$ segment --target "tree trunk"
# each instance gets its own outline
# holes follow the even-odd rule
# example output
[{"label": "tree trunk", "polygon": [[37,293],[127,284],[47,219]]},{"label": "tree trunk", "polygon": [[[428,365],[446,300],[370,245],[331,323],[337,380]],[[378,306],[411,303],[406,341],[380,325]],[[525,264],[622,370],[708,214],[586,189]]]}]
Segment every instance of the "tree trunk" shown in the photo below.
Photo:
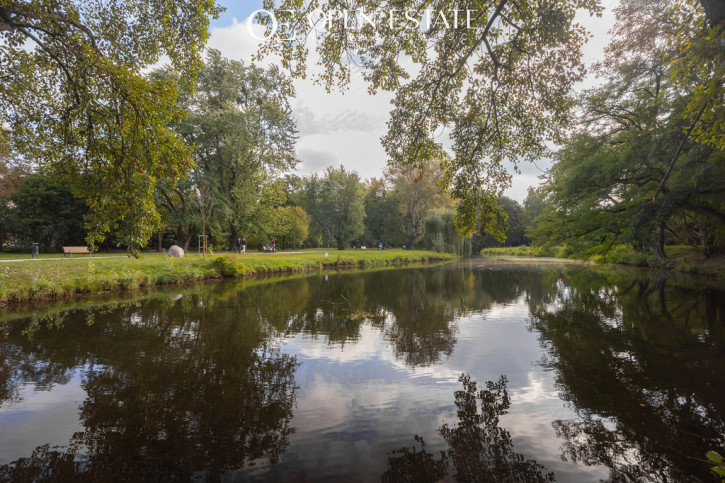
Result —
[{"label": "tree trunk", "polygon": [[409,229],[408,244],[407,249],[412,251],[412,245],[414,241],[415,237],[415,203],[412,201],[409,205],[409,210],[410,222]]},{"label": "tree trunk", "polygon": [[667,261],[667,257],[665,251],[664,245],[665,239],[665,226],[664,222],[660,224],[657,242],[654,248],[654,251],[659,261],[663,263]]},{"label": "tree trunk", "polygon": [[163,233],[160,229],[157,236],[158,244],[158,252],[161,253],[163,252],[162,242],[163,234]]},{"label": "tree trunk", "polygon": [[725,23],[725,2],[722,0],[700,0],[703,7],[706,13],[707,18],[712,28],[714,28]]},{"label": "tree trunk", "polygon": [[184,252],[188,252],[189,245],[192,238],[192,232],[191,228],[189,228],[186,239],[183,246]]},{"label": "tree trunk", "polygon": [[413,212],[411,212],[410,224],[409,228],[408,243],[407,249],[412,251],[412,246],[415,239],[415,223],[414,216],[415,216]]},{"label": "tree trunk", "polygon": [[237,230],[235,226],[230,224],[230,236],[228,240],[229,244],[229,249],[231,250],[235,250],[236,248],[236,242],[237,238],[240,238],[240,234]]},{"label": "tree trunk", "polygon": [[713,255],[714,250],[713,243],[713,237],[711,233],[707,229],[703,229],[704,234],[702,238],[703,244],[703,250],[705,258],[708,258]]}]

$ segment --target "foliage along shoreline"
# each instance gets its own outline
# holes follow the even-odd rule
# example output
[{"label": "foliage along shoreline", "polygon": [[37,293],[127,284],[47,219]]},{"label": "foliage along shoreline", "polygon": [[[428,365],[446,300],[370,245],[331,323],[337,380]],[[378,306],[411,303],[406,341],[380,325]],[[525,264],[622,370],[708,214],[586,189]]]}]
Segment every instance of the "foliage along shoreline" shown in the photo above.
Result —
[{"label": "foliage along shoreline", "polygon": [[617,246],[605,255],[596,255],[588,257],[573,253],[566,247],[522,247],[507,247],[485,248],[480,251],[481,257],[494,257],[507,256],[519,258],[555,258],[565,260],[593,263],[600,265],[620,265],[632,267],[645,268],[712,277],[721,282],[725,282],[725,258],[721,257],[710,258],[703,260],[691,247],[681,246],[666,247],[671,257],[664,263],[659,261],[654,253],[639,253],[626,246]]},{"label": "foliage along shoreline", "polygon": [[371,268],[450,261],[457,259],[454,255],[427,251],[388,250],[364,252],[360,251],[330,252],[328,257],[324,252],[305,252],[298,254],[269,254],[190,256],[179,259],[153,254],[143,258],[93,259],[34,262],[28,270],[28,263],[3,265],[0,259],[0,308],[17,303],[41,300],[54,300],[77,296],[106,294],[141,288],[184,284],[198,281],[231,278],[246,278],[264,275],[313,272],[331,269]]}]

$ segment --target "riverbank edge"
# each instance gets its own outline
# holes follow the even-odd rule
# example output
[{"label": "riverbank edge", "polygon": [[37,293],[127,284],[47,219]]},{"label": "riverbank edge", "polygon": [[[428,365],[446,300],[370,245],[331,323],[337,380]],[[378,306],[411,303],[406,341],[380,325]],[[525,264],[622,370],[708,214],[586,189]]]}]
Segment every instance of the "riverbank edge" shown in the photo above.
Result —
[{"label": "riverbank edge", "polygon": [[[131,258],[121,258],[107,264],[89,259],[85,267],[75,267],[75,273],[44,271],[42,265],[36,265],[29,276],[13,278],[13,274],[4,274],[0,282],[0,308],[20,303],[58,300],[87,295],[96,295],[122,292],[139,288],[187,284],[207,280],[216,280],[230,278],[248,278],[267,275],[302,273],[311,273],[328,270],[357,268],[361,269],[454,261],[458,258],[452,254],[422,251],[397,251],[391,252],[363,252],[331,253],[332,256],[312,256],[308,252],[303,257],[267,255],[262,259],[248,259],[231,254],[214,255],[205,257],[172,258],[158,257],[148,265]],[[125,267],[123,261],[129,261]]]},{"label": "riverbank edge", "polygon": [[699,260],[691,256],[672,257],[664,264],[649,256],[629,257],[618,257],[612,261],[600,258],[573,258],[555,253],[548,253],[544,255],[537,253],[530,248],[514,247],[483,248],[479,255],[485,258],[509,257],[511,258],[536,260],[541,259],[555,259],[570,262],[575,262],[604,267],[632,267],[656,270],[664,272],[679,273],[709,277],[725,283],[725,257],[720,257],[707,260]]}]

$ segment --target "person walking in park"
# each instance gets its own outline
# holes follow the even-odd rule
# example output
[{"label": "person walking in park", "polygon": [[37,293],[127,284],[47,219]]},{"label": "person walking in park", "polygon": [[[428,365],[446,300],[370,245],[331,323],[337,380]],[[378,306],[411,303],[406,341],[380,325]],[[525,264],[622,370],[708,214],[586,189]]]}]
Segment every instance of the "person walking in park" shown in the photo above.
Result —
[{"label": "person walking in park", "polygon": [[240,253],[242,253],[242,243],[240,238],[237,238],[235,245],[235,254]]},{"label": "person walking in park", "polygon": [[242,237],[241,244],[241,253],[246,253],[247,242],[245,237]]},{"label": "person walking in park", "polygon": [[272,250],[273,252],[276,251],[276,241],[274,238],[271,243],[272,247]]}]

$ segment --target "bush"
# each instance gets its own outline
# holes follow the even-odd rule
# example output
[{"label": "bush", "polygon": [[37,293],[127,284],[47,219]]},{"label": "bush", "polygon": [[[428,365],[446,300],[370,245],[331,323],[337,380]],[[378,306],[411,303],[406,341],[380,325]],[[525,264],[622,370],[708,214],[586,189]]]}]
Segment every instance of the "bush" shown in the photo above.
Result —
[{"label": "bush", "polygon": [[246,265],[238,263],[229,257],[227,256],[219,256],[213,261],[213,265],[222,277],[237,277],[245,275],[247,273],[247,269]]},{"label": "bush", "polygon": [[538,246],[532,248],[532,255],[539,257],[552,257],[556,256],[557,251],[557,247],[551,246]]},{"label": "bush", "polygon": [[656,265],[658,263],[655,256],[651,253],[647,252],[637,252],[632,247],[624,245],[616,245],[607,253],[602,255],[599,261],[643,267],[652,266]]},{"label": "bush", "polygon": [[564,245],[556,248],[552,247],[552,251],[556,250],[555,251],[555,257],[560,258],[575,258],[575,251],[572,247],[568,245]]}]

